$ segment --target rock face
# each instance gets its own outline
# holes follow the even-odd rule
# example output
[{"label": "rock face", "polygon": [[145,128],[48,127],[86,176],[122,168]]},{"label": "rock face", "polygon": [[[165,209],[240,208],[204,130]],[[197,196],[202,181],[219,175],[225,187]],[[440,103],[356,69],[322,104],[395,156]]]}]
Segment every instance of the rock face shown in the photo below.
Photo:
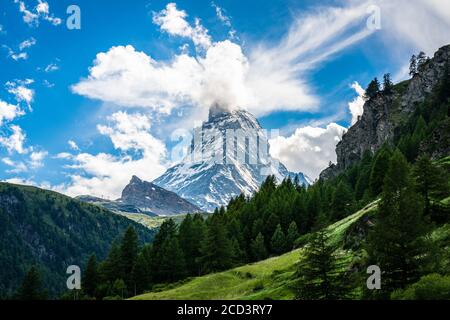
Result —
[{"label": "rock face", "polygon": [[149,212],[160,216],[184,214],[190,213],[201,212],[199,208],[188,201],[182,198],[175,193],[164,189],[150,182],[143,181],[134,175],[129,184],[123,189],[121,199],[117,200],[117,202],[133,206],[137,208],[142,212]]},{"label": "rock face", "polygon": [[[438,49],[433,58],[429,60],[420,68],[418,73],[411,79],[397,85],[396,88],[392,94],[379,94],[365,103],[363,113],[359,120],[344,134],[342,140],[336,145],[337,163],[332,165],[321,173],[320,178],[325,179],[333,177],[362,159],[364,153],[367,151],[375,152],[386,142],[391,142],[394,138],[396,128],[400,125],[402,120],[408,117],[416,108],[418,103],[423,102],[440,82],[445,70],[446,63],[450,63],[450,45]],[[439,132],[445,132],[444,129]]]},{"label": "rock face", "polygon": [[191,150],[182,162],[167,170],[162,176],[155,180],[154,184],[175,192],[182,197],[190,201],[206,211],[212,211],[217,207],[228,203],[231,198],[243,193],[249,195],[256,191],[268,175],[274,175],[280,181],[288,176],[294,179],[298,177],[298,182],[307,185],[311,181],[301,173],[296,174],[288,171],[284,165],[269,156],[267,136],[254,116],[243,110],[227,111],[217,106],[211,108],[208,121],[203,123],[202,127],[195,130]]}]

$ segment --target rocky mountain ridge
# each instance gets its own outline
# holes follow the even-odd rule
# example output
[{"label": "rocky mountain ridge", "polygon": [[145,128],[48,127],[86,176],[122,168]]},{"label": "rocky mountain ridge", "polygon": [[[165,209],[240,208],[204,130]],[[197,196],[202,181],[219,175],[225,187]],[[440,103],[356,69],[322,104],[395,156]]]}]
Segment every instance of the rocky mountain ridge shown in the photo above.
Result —
[{"label": "rocky mountain ridge", "polygon": [[[335,176],[344,170],[361,160],[366,151],[376,152],[384,143],[389,143],[393,141],[403,119],[408,118],[425,99],[430,95],[440,82],[450,61],[450,44],[439,49],[432,58],[426,61],[412,78],[396,85],[391,94],[379,93],[373,98],[366,101],[363,108],[363,113],[357,122],[343,135],[342,140],[336,145],[337,162],[326,169],[320,175],[320,179],[327,179]],[[443,149],[436,154],[430,153],[436,157],[448,153],[448,135],[445,134],[445,124],[443,129],[434,134],[437,140],[433,142]],[[423,150],[428,149],[424,145]]]}]

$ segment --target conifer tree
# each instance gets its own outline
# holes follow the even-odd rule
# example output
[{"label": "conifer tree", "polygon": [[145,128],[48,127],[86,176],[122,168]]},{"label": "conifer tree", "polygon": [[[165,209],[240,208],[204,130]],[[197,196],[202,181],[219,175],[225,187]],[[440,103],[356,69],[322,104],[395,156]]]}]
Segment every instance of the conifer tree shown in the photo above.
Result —
[{"label": "conifer tree", "polygon": [[146,290],[151,288],[152,278],[152,273],[153,273],[151,269],[153,256],[152,253],[152,245],[145,245],[142,249],[138,256],[135,266],[133,270],[133,278],[136,285],[136,294],[142,293]]},{"label": "conifer tree", "polygon": [[302,257],[297,266],[296,277],[296,281],[293,288],[295,292],[296,299],[303,300],[335,300],[348,298],[349,290],[349,280],[345,269],[345,265],[342,259],[335,254],[335,248],[329,244],[329,238],[324,229],[321,229],[313,234],[308,245],[303,252]]},{"label": "conifer tree", "polygon": [[84,277],[82,281],[82,288],[85,294],[86,294],[91,297],[95,297],[96,295],[96,290],[99,283],[98,267],[97,260],[95,254],[92,254],[89,259],[84,273]]},{"label": "conifer tree", "polygon": [[202,255],[200,259],[204,272],[210,272],[222,270],[230,268],[232,265],[233,255],[231,239],[228,237],[222,215],[216,213],[211,216],[208,222],[208,226],[207,235],[202,245],[201,251]]},{"label": "conifer tree", "polygon": [[294,247],[295,241],[298,239],[299,235],[297,225],[295,221],[292,221],[290,225],[289,226],[286,237],[286,246],[288,250],[292,250]]},{"label": "conifer tree", "polygon": [[419,266],[427,251],[426,244],[422,237],[426,232],[426,224],[423,218],[423,207],[421,198],[414,190],[408,164],[401,152],[397,150],[391,157],[383,188],[382,197],[375,226],[369,235],[368,251],[371,262],[379,266],[383,272],[383,292],[387,294],[395,289],[403,288],[408,284],[417,279],[419,275]]},{"label": "conifer tree", "polygon": [[365,96],[367,100],[369,100],[375,97],[380,91],[380,86],[379,82],[377,78],[374,78],[369,84],[366,90]]},{"label": "conifer tree", "polygon": [[45,300],[47,296],[46,292],[44,291],[42,282],[41,277],[38,270],[35,266],[32,266],[26,275],[18,292],[18,300]]},{"label": "conifer tree", "polygon": [[267,258],[267,250],[265,246],[264,236],[260,232],[253,241],[252,240],[251,247],[252,255],[254,260],[257,261]]},{"label": "conifer tree", "polygon": [[381,193],[384,182],[384,178],[388,168],[391,155],[392,154],[390,150],[387,146],[383,146],[377,153],[374,159],[371,170],[369,183],[372,196],[377,196]]},{"label": "conifer tree", "polygon": [[123,237],[120,249],[120,258],[121,272],[119,278],[122,278],[124,280],[125,284],[130,292],[134,291],[135,284],[133,280],[132,274],[138,255],[139,250],[138,245],[138,237],[134,228],[131,225],[126,231]]},{"label": "conifer tree", "polygon": [[341,180],[334,191],[331,206],[332,214],[332,218],[334,221],[339,220],[345,217],[351,213],[353,208],[354,201],[354,197],[350,187],[344,180]]},{"label": "conifer tree", "polygon": [[383,92],[386,94],[391,94],[393,91],[393,84],[391,80],[391,77],[389,73],[385,74],[384,73],[383,80]]},{"label": "conifer tree", "polygon": [[282,229],[280,224],[278,224],[276,229],[271,239],[271,244],[272,252],[279,254],[285,252],[286,244],[286,237]]},{"label": "conifer tree", "polygon": [[167,281],[172,282],[183,278],[186,270],[185,259],[177,238],[175,237],[170,237],[164,241],[161,250],[161,254],[159,263],[160,267],[160,275],[163,281]]},{"label": "conifer tree", "polygon": [[425,208],[424,209],[424,213],[427,217],[430,213],[431,201],[431,197],[435,197],[439,198],[448,195],[448,175],[444,170],[437,166],[432,163],[428,156],[424,155],[419,157],[414,167],[413,172],[417,189],[419,193],[423,196]]}]

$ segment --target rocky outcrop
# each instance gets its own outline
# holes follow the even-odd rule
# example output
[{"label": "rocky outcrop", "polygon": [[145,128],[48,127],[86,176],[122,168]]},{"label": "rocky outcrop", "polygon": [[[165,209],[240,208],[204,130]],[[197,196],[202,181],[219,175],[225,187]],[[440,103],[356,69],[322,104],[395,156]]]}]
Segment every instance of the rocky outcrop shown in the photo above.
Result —
[{"label": "rocky outcrop", "polygon": [[174,215],[191,213],[202,212],[197,206],[182,198],[175,193],[164,189],[150,182],[144,181],[135,176],[133,176],[129,184],[126,186],[122,192],[122,197],[117,201],[125,204],[132,205],[137,208],[138,208],[144,212],[150,212],[159,215]]},{"label": "rocky outcrop", "polygon": [[[375,152],[385,143],[391,142],[394,138],[395,131],[410,114],[416,109],[418,104],[424,101],[440,82],[445,70],[446,63],[450,63],[450,45],[439,49],[431,60],[430,59],[419,68],[419,72],[411,79],[395,86],[394,92],[390,94],[386,94],[380,93],[365,103],[363,114],[355,124],[343,135],[342,140],[336,145],[337,163],[332,165],[321,173],[320,179],[328,179],[333,177],[361,160],[366,151]],[[436,140],[446,132],[442,129],[436,133]],[[448,152],[448,148],[444,150],[438,152],[443,153]]]}]

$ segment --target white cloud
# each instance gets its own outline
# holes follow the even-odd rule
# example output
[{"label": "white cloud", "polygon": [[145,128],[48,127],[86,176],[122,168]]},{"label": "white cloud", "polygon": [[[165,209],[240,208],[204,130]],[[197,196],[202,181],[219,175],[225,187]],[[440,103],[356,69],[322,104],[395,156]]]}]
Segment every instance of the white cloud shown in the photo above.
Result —
[{"label": "white cloud", "polygon": [[65,152],[60,152],[62,153],[58,153],[54,158],[58,159],[69,160],[67,159],[72,159],[73,157],[73,155],[69,153]]},{"label": "white cloud", "polygon": [[24,172],[28,170],[27,166],[22,162],[16,162],[12,160],[9,158],[3,158],[2,161],[5,164],[10,167],[12,167],[12,169],[6,171],[9,173],[17,173]]},{"label": "white cloud", "polygon": [[0,34],[6,34],[6,32],[3,25],[0,24]]},{"label": "white cloud", "polygon": [[16,105],[13,105],[1,100],[0,101],[0,126],[2,126],[5,121],[10,121],[14,120],[17,116],[21,116],[25,113]]},{"label": "white cloud", "polygon": [[22,51],[25,49],[30,47],[36,44],[37,42],[35,38],[32,37],[24,41],[19,44],[19,50]]},{"label": "white cloud", "polygon": [[34,170],[43,166],[43,160],[47,157],[48,153],[47,151],[35,151],[30,154],[30,162],[29,160],[30,165]]},{"label": "white cloud", "polygon": [[29,85],[33,83],[35,81],[32,79],[27,79],[23,80],[9,81],[6,83],[6,87],[9,93],[14,95],[16,100],[20,103],[24,102],[28,107],[30,110],[31,108],[31,104],[34,98],[34,90],[27,87]]},{"label": "white cloud", "polygon": [[[129,181],[132,175],[137,175],[143,179],[151,181],[160,175],[165,171],[165,167],[161,164],[166,155],[166,149],[164,144],[149,133],[151,126],[150,119],[141,113],[131,114],[123,112],[117,112],[110,117],[111,125],[98,125],[99,132],[111,139],[115,149],[120,152],[122,156],[116,156],[104,153],[94,155],[87,153],[81,153],[77,155],[71,155],[73,164],[68,167],[78,172],[70,176],[71,183],[55,188],[70,195],[90,194],[96,196],[107,196],[111,198],[119,198],[122,190]],[[66,153],[60,157],[69,158]]]},{"label": "white cloud", "polygon": [[211,38],[208,33],[208,30],[202,26],[200,20],[196,17],[194,26],[192,26],[186,21],[187,13],[183,10],[178,10],[175,3],[168,3],[166,8],[159,12],[154,14],[153,21],[155,24],[159,25],[162,30],[165,31],[171,35],[184,37],[186,38],[190,38],[196,46],[205,49],[211,46]]},{"label": "white cloud", "polygon": [[48,73],[51,72],[59,70],[59,66],[58,65],[54,63],[51,63],[45,67],[44,71]]},{"label": "white cloud", "polygon": [[24,143],[26,138],[26,136],[22,129],[19,126],[15,125],[11,125],[9,129],[13,132],[8,136],[4,137],[5,136],[0,136],[0,146],[2,146],[7,149],[8,153],[16,152],[20,154],[24,154],[28,152],[28,150],[24,147]]},{"label": "white cloud", "polygon": [[24,1],[14,0],[14,3],[18,4],[19,10],[22,14],[23,21],[30,26],[35,26],[35,27],[39,26],[40,20],[45,20],[56,26],[61,24],[62,20],[50,13],[49,6],[48,2],[40,0],[37,1],[37,5],[32,9],[28,9]]},{"label": "white cloud", "polygon": [[26,52],[23,52],[19,53],[14,53],[10,55],[11,58],[16,61],[23,60],[27,60],[28,58],[28,54]]},{"label": "white cloud", "polygon": [[359,83],[355,81],[355,82],[351,84],[351,88],[353,88],[358,95],[355,99],[348,103],[349,109],[350,112],[352,116],[351,125],[355,124],[363,113],[363,108],[365,101],[364,97],[365,93],[365,90],[361,87]]},{"label": "white cloud", "polygon": [[307,127],[298,128],[291,136],[287,137],[280,136],[270,140],[270,154],[281,161],[290,170],[296,172],[301,171],[313,179],[316,179],[321,171],[327,167],[330,161],[335,163],[336,159],[335,146],[341,139],[347,129],[335,123],[330,123],[324,128],[307,126]]},{"label": "white cloud", "polygon": [[75,141],[71,140],[69,140],[68,143],[69,147],[73,150],[78,151],[80,150],[78,146]]},{"label": "white cloud", "polygon": [[[319,12],[310,13],[297,19],[285,37],[278,44],[260,44],[251,48],[246,56],[240,46],[228,40],[219,42],[204,42],[205,51],[194,56],[183,54],[175,55],[171,61],[165,62],[156,61],[143,52],[138,52],[131,46],[121,46],[113,47],[107,52],[98,54],[90,70],[89,76],[73,86],[73,91],[81,95],[123,106],[138,107],[149,107],[156,111],[168,114],[174,109],[189,105],[206,109],[216,102],[230,108],[244,108],[258,116],[281,110],[314,110],[318,105],[318,100],[307,83],[306,73],[319,63],[338,52],[370,35],[372,31],[365,28],[366,6],[325,9]],[[171,3],[165,9],[154,16],[154,21],[165,31],[173,35],[193,38],[195,28],[186,21],[187,13],[177,9],[175,4]],[[195,27],[206,30],[198,23]]]},{"label": "white cloud", "polygon": [[212,2],[211,5],[215,10],[217,18],[225,25],[229,27],[231,27],[231,21],[230,17],[225,14],[224,9],[220,7],[214,2]]}]

